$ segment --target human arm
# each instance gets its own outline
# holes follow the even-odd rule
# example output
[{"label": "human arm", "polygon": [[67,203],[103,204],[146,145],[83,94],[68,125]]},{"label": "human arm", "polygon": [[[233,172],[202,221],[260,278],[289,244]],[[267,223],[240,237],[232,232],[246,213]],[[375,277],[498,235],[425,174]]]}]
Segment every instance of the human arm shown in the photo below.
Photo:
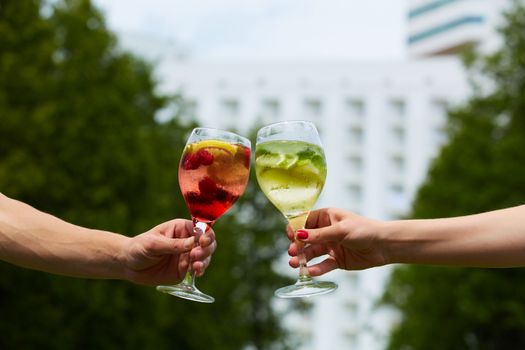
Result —
[{"label": "human arm", "polygon": [[134,237],[129,237],[106,231],[91,229],[71,224],[4,195],[0,193],[0,259],[13,264],[28,268],[75,277],[110,279],[123,279],[142,284],[170,283],[180,280],[184,275],[192,258],[192,267],[199,274],[203,273],[216,246],[212,229],[208,234],[202,236],[199,242],[201,246],[192,250],[194,238],[190,237],[192,228],[191,221],[176,219],[157,226],[149,231]]},{"label": "human arm", "polygon": [[438,264],[475,267],[514,267],[525,266],[525,205],[460,217],[420,220],[402,220],[390,222],[385,224],[384,232],[381,239],[385,241],[385,254],[389,262],[396,263],[409,263]]},{"label": "human arm", "polygon": [[[330,208],[313,211],[309,216],[305,231],[308,237],[300,240],[311,245],[304,250],[308,260],[320,255],[329,254],[326,260],[309,268],[311,275],[320,275],[336,268],[349,269],[361,269],[395,263],[429,264],[476,267],[508,267],[525,266],[525,205],[468,216],[434,219],[382,221],[373,220],[339,209]],[[291,256],[290,265],[294,267],[298,266],[296,246],[293,242],[288,250]],[[289,228],[288,233],[290,240],[294,239],[294,234]]]}]

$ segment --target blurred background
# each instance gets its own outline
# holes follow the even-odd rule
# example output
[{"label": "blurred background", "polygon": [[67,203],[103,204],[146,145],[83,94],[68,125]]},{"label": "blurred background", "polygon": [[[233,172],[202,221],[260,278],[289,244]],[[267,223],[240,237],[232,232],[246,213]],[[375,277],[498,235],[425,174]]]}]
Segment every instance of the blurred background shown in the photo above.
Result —
[{"label": "blurred background", "polygon": [[[0,0],[0,191],[75,224],[135,235],[173,217],[188,217],[177,183],[177,163],[190,130],[197,125],[237,130],[253,139],[259,126],[286,119],[311,119],[320,131],[328,161],[328,180],[317,207],[338,206],[376,219],[423,218],[462,215],[525,203],[525,3],[521,0],[332,0],[318,1],[236,0],[185,2],[178,0]],[[159,293],[154,289],[119,281],[94,281],[53,276],[0,263],[0,349],[320,349],[512,349],[525,347],[525,274],[522,269],[467,269],[421,266],[390,266],[355,272],[335,271],[321,278],[338,282],[340,288],[332,295],[297,301],[275,300],[273,290],[292,281],[297,273],[287,266],[285,220],[263,197],[252,174],[246,194],[215,226],[219,247],[205,276],[198,281],[200,289],[216,297],[216,303],[203,306]]]}]

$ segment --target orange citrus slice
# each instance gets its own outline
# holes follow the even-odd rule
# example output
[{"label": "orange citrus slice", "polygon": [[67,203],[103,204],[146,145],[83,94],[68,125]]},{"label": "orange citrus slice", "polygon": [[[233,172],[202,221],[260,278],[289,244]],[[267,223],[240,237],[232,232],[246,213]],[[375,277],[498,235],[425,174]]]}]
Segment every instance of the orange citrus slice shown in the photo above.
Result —
[{"label": "orange citrus slice", "polygon": [[192,152],[195,152],[201,149],[208,148],[218,148],[233,154],[237,151],[237,146],[233,144],[224,141],[218,140],[203,140],[192,144]]}]

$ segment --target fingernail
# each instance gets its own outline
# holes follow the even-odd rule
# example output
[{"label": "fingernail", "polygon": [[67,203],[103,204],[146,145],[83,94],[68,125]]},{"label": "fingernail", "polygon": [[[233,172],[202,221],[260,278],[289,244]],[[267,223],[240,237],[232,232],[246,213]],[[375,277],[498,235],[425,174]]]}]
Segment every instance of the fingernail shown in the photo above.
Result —
[{"label": "fingernail", "polygon": [[304,230],[300,230],[302,229],[298,230],[297,231],[297,238],[301,240],[304,240],[308,238],[308,232]]},{"label": "fingernail", "polygon": [[184,244],[185,245],[183,245],[185,249],[189,249],[193,247],[194,245],[194,237],[190,237],[186,239],[185,238]]}]

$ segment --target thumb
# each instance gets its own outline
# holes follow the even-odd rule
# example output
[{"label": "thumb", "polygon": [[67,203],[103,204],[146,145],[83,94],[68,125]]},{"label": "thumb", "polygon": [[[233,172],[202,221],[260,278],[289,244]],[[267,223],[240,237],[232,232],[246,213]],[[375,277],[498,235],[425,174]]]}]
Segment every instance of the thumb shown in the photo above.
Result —
[{"label": "thumb", "polygon": [[338,242],[342,240],[346,236],[346,232],[345,232],[338,227],[338,225],[333,225],[315,229],[303,229],[297,230],[296,235],[296,239],[303,242],[308,243],[319,243]]}]

